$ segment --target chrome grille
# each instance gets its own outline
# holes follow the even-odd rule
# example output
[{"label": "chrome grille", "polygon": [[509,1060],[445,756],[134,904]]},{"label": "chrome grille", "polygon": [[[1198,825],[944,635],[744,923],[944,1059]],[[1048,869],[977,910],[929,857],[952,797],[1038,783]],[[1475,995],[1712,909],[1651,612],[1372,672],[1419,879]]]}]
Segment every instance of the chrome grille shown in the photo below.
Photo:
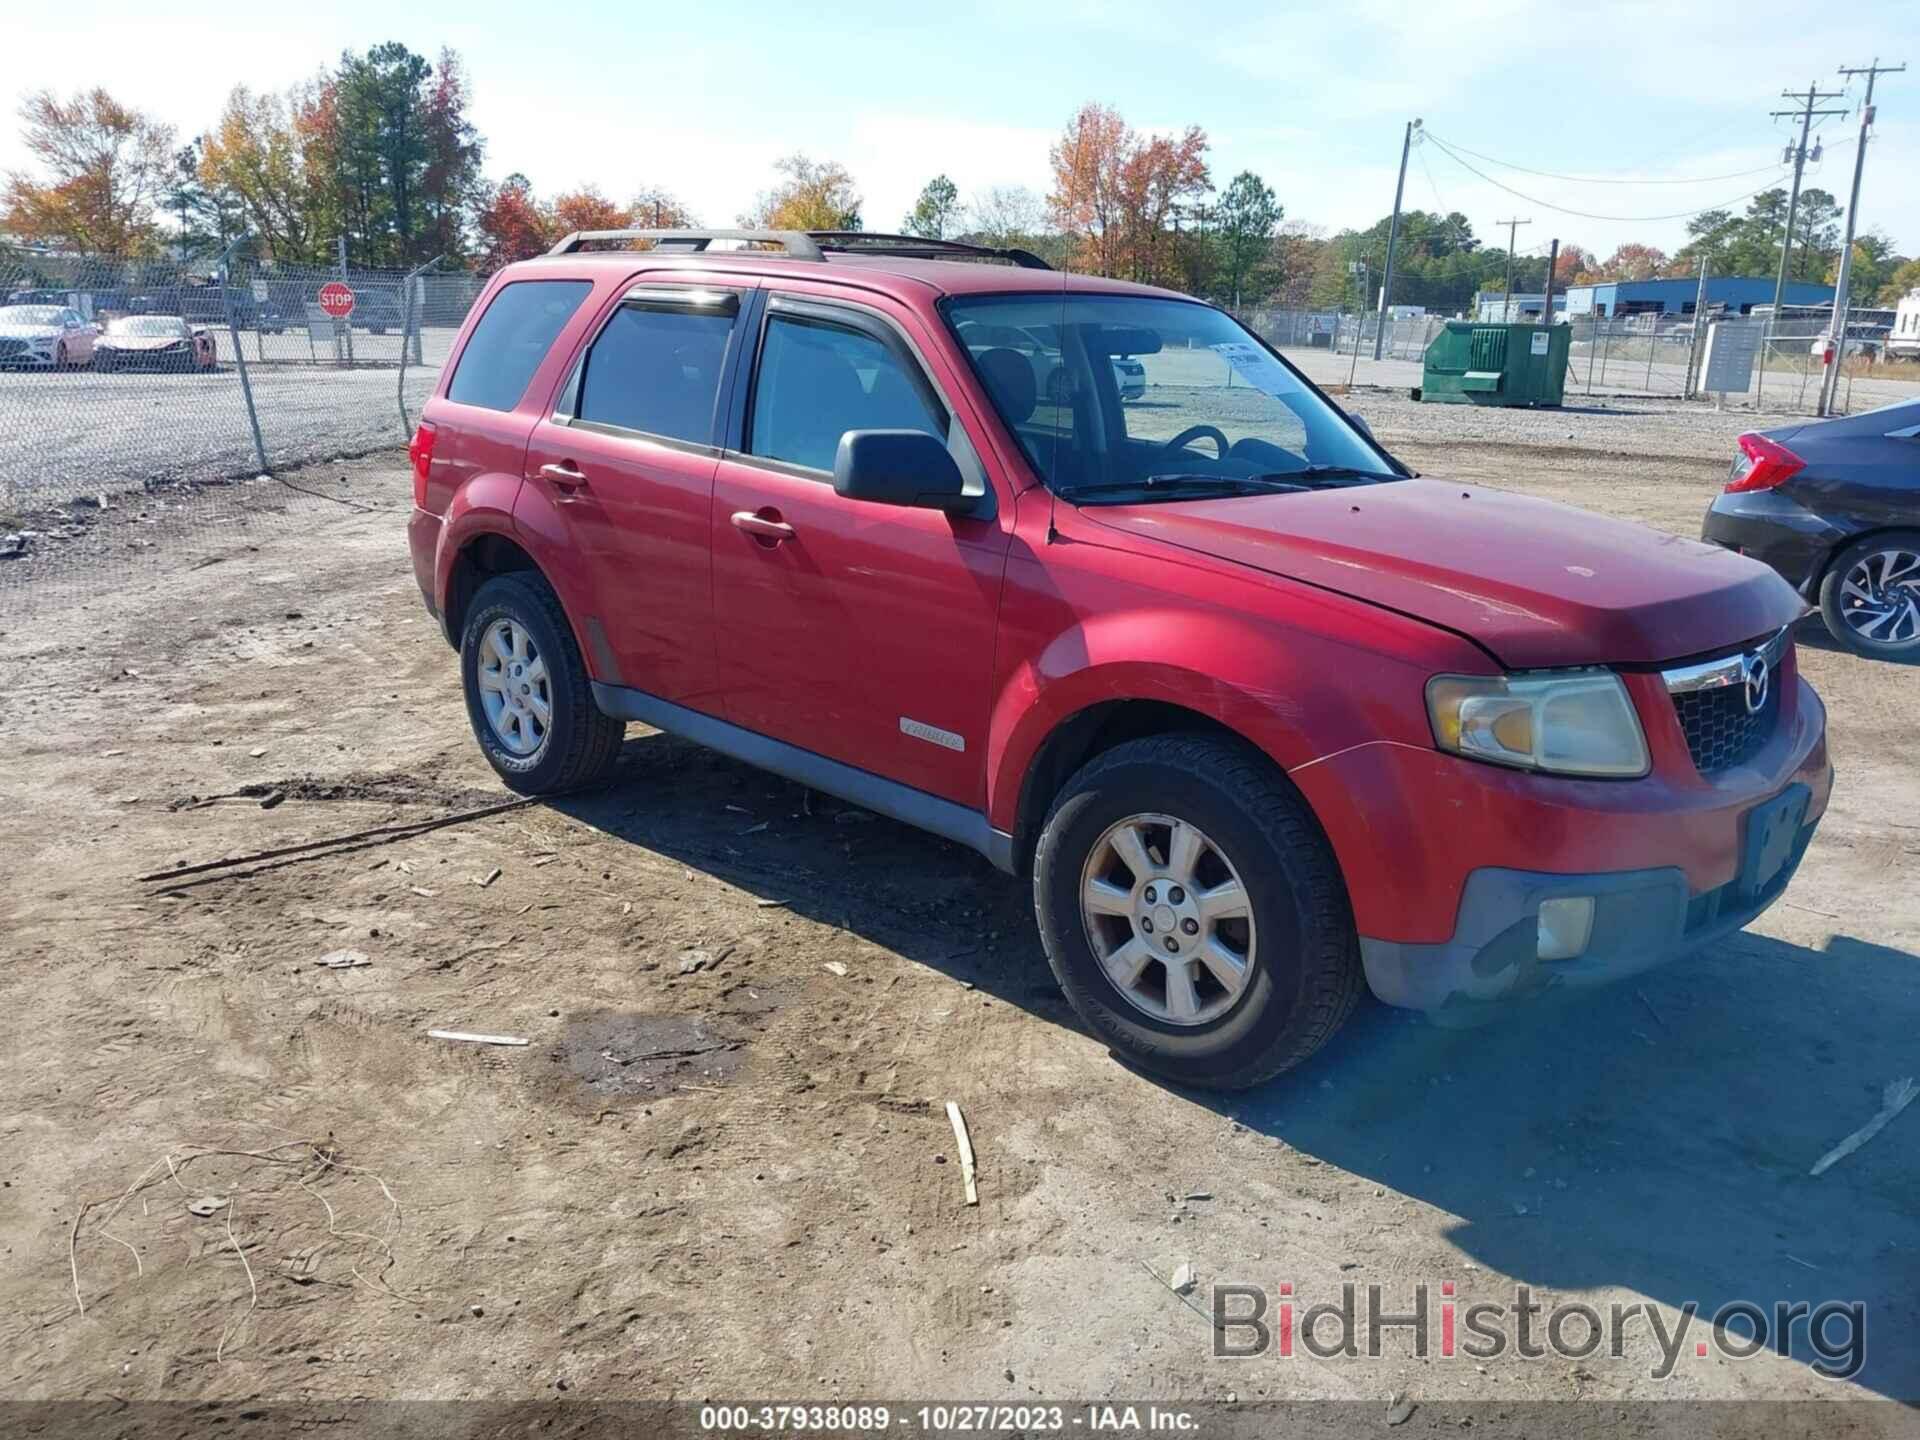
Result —
[{"label": "chrome grille", "polygon": [[[1664,678],[1696,769],[1703,775],[1714,775],[1750,760],[1774,734],[1780,713],[1780,669],[1787,650],[1789,630],[1784,628],[1770,638],[1734,654],[1664,672]],[[1757,675],[1765,675],[1758,705],[1753,703]]]}]

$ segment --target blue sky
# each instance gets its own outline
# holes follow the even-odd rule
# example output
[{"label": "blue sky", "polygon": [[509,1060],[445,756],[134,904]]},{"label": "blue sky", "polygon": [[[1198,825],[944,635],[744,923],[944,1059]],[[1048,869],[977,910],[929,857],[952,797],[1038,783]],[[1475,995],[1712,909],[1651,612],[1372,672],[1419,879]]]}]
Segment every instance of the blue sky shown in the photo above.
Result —
[{"label": "blue sky", "polygon": [[[1553,235],[1604,253],[1628,239],[1677,248],[1685,221],[1647,219],[1732,200],[1773,181],[1788,123],[1768,118],[1785,87],[1842,89],[1836,66],[1907,59],[1916,68],[1881,80],[1861,214],[1909,255],[1920,251],[1920,10],[1915,0],[1812,6],[1801,0],[1589,0],[1575,7],[1513,0],[1349,0],[1337,6],[1002,0],[961,7],[779,5],[763,0],[654,5],[578,0],[540,6],[431,1],[285,6],[66,0],[9,23],[9,85],[69,90],[96,82],[191,134],[210,125],[232,83],[280,89],[348,48],[395,38],[428,55],[449,44],[467,60],[491,177],[521,170],[546,194],[592,181],[617,199],[648,183],[673,189],[709,224],[730,223],[770,181],[772,161],[795,148],[845,163],[861,185],[869,228],[894,228],[926,178],[945,170],[965,195],[997,183],[1047,188],[1047,146],[1081,101],[1111,103],[1139,130],[1207,129],[1216,184],[1249,167],[1274,186],[1290,218],[1328,228],[1369,223],[1390,209],[1402,124],[1419,115],[1437,138],[1530,169],[1632,182],[1584,185],[1468,160],[1527,198],[1501,191],[1431,144],[1416,148],[1406,184],[1409,206],[1463,210],[1488,241],[1503,216],[1532,216],[1519,248],[1543,252]],[[1846,199],[1857,118],[1823,121],[1824,159],[1807,181]],[[0,170],[23,164],[16,125],[0,127]],[[1620,218],[1577,218],[1549,206]]]}]

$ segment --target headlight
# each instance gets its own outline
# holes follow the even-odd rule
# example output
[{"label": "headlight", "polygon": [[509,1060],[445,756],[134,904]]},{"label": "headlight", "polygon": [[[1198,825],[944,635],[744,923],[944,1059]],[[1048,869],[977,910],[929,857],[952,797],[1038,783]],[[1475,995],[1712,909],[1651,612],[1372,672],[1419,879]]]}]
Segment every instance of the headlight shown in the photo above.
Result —
[{"label": "headlight", "polygon": [[1434,735],[1439,748],[1470,758],[1523,768],[1570,775],[1634,777],[1646,774],[1651,763],[1639,719],[1620,677],[1608,670],[1581,670],[1491,677],[1440,675],[1427,682],[1426,695]]}]

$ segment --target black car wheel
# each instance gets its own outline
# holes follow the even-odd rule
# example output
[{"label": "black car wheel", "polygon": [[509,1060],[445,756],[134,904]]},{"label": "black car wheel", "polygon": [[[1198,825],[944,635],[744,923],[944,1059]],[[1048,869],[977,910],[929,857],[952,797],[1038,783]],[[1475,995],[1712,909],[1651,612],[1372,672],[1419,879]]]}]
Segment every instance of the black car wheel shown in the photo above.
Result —
[{"label": "black car wheel", "polygon": [[608,778],[617,761],[626,725],[597,709],[585,665],[562,606],[550,587],[536,574],[513,573],[492,578],[475,595],[462,630],[461,670],[470,723],[484,755],[509,788],[525,795],[546,795],[590,786]]},{"label": "black car wheel", "polygon": [[1908,531],[1880,534],[1863,539],[1843,550],[1830,566],[1821,585],[1820,604],[1825,624],[1836,639],[1855,653],[1872,658],[1908,660],[1920,659],[1920,533]]},{"label": "black car wheel", "polygon": [[1303,800],[1264,757],[1237,744],[1206,736],[1170,735],[1128,742],[1103,753],[1074,776],[1054,802],[1035,851],[1033,884],[1038,924],[1052,970],[1077,1012],[1100,1038],[1139,1067],[1184,1084],[1229,1090],[1252,1086],[1304,1060],[1323,1045],[1356,1005],[1364,981],[1349,899],[1333,853]]}]

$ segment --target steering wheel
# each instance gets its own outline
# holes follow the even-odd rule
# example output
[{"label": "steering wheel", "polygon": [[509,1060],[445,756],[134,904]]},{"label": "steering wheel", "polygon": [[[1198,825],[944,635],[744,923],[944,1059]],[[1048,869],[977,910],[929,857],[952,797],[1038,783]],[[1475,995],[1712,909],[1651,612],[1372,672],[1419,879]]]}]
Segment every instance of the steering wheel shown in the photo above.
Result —
[{"label": "steering wheel", "polygon": [[1184,430],[1163,445],[1163,453],[1170,454],[1186,447],[1197,439],[1210,439],[1216,444],[1220,458],[1225,459],[1230,449],[1230,442],[1224,433],[1214,425],[1196,424]]}]

